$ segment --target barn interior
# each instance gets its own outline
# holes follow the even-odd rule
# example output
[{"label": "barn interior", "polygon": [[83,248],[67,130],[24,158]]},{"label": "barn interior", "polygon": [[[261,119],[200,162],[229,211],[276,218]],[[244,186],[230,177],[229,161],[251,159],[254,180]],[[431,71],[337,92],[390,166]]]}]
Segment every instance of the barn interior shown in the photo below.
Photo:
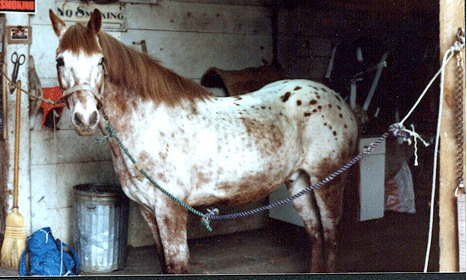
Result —
[{"label": "barn interior", "polygon": [[[361,122],[360,133],[370,143],[387,131],[390,125],[404,118],[440,67],[440,3],[436,1],[395,0],[391,1],[315,0],[106,0],[92,1],[36,0],[34,14],[0,13],[0,26],[3,30],[2,63],[6,64],[9,78],[14,67],[9,58],[13,52],[26,55],[26,63],[19,68],[18,80],[22,80],[25,90],[45,95],[58,85],[55,64],[55,48],[59,45],[50,23],[48,10],[52,9],[69,25],[86,17],[76,17],[80,10],[91,11],[98,7],[105,15],[103,29],[121,41],[160,60],[162,64],[178,73],[203,85],[218,96],[236,95],[258,89],[269,82],[281,79],[307,79],[320,82],[335,90],[351,104]],[[419,141],[417,150],[393,136],[386,138],[385,149],[370,157],[366,165],[358,164],[349,169],[344,198],[344,212],[339,227],[337,272],[422,272],[428,258],[427,272],[440,272],[439,221],[438,191],[433,204],[431,200],[434,145],[439,99],[438,79],[406,122],[430,145],[426,147]],[[50,108],[23,94],[22,101],[19,182],[19,208],[24,217],[28,236],[44,227],[51,227],[55,237],[72,246],[75,196],[74,187],[81,184],[118,184],[112,162],[110,149],[106,143],[98,143],[103,134],[80,138],[72,128],[70,112],[65,108]],[[306,273],[310,270],[309,240],[293,209],[289,207],[244,218],[212,222],[213,232],[208,232],[196,216],[189,216],[190,274],[231,274]],[[89,271],[81,275],[152,275],[162,273],[152,236],[135,203],[130,201],[128,222],[127,253],[123,267],[111,272]],[[2,104],[2,136],[0,142],[0,211],[1,237],[5,232],[5,219],[12,207],[14,147],[15,96],[5,92]],[[235,207],[216,205],[222,213],[234,213],[261,206],[288,197],[282,190],[256,203]],[[29,42],[9,42],[7,31],[11,27],[29,27]],[[434,210],[433,231],[430,255],[426,256],[432,205]],[[18,276],[18,270],[0,268],[1,276]]]}]

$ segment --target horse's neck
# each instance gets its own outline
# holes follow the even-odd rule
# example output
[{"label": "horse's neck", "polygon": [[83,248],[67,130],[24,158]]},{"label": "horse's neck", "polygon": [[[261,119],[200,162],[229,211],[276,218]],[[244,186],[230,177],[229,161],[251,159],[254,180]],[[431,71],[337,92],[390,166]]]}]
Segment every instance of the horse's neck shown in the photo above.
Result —
[{"label": "horse's neck", "polygon": [[161,123],[161,120],[165,120],[170,119],[180,114],[191,114],[196,113],[196,106],[195,102],[188,101],[185,103],[173,106],[162,103],[156,103],[156,101],[150,98],[144,98],[130,91],[127,91],[125,88],[112,83],[107,78],[105,85],[105,89],[103,107],[102,111],[104,116],[107,117],[114,127],[121,129],[123,128],[135,131],[139,127],[145,127],[149,124],[153,129],[157,129],[157,125],[167,125]]},{"label": "horse's neck", "polygon": [[139,109],[133,107],[140,107],[139,103],[140,103],[138,96],[129,92],[123,87],[117,85],[113,83],[108,79],[105,80],[105,85],[103,103],[102,109],[103,117],[105,117],[110,121],[112,125],[117,127],[122,125],[121,123],[128,122],[131,115]]}]

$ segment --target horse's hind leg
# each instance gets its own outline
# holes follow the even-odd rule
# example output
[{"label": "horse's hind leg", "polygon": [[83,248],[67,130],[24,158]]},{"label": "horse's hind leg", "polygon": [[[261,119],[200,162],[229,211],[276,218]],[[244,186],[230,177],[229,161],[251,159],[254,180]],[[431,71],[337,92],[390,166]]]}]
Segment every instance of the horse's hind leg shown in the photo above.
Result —
[{"label": "horse's hind leg", "polygon": [[[298,198],[293,201],[294,206],[297,212],[303,220],[304,226],[310,238],[311,248],[311,272],[325,272],[325,266],[323,262],[323,241],[321,231],[320,219],[315,201],[311,192]],[[310,180],[308,175],[304,172],[300,172],[300,173],[296,180],[287,184],[288,189],[292,195],[297,193],[310,186]]]},{"label": "horse's hind leg", "polygon": [[343,192],[344,188],[342,180],[346,177],[342,175],[340,176],[344,178],[337,178],[332,182],[314,191],[315,198],[319,209],[319,214],[324,235],[324,252],[325,268],[327,272],[335,272],[336,268],[337,242],[337,227],[342,215],[343,207]]}]

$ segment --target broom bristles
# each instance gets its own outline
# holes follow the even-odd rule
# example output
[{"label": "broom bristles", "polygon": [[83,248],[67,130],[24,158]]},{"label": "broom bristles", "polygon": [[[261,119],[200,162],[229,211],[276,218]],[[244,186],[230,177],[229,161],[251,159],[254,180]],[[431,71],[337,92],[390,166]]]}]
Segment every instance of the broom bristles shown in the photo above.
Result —
[{"label": "broom bristles", "polygon": [[22,215],[14,208],[12,213],[7,215],[5,225],[5,234],[4,239],[1,250],[1,266],[9,269],[13,269],[18,270],[22,253],[23,253],[26,248],[26,239],[27,237],[25,227],[24,219]]}]

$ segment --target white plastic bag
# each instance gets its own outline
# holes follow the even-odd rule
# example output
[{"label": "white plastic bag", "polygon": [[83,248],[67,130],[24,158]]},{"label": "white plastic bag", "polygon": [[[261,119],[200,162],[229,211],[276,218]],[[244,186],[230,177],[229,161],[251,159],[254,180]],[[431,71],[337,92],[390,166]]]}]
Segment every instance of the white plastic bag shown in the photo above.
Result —
[{"label": "white plastic bag", "polygon": [[401,168],[397,174],[392,178],[387,180],[385,184],[385,210],[393,211],[397,212],[414,213],[416,212],[415,207],[414,195],[413,182],[411,172],[407,162],[404,162]]}]

